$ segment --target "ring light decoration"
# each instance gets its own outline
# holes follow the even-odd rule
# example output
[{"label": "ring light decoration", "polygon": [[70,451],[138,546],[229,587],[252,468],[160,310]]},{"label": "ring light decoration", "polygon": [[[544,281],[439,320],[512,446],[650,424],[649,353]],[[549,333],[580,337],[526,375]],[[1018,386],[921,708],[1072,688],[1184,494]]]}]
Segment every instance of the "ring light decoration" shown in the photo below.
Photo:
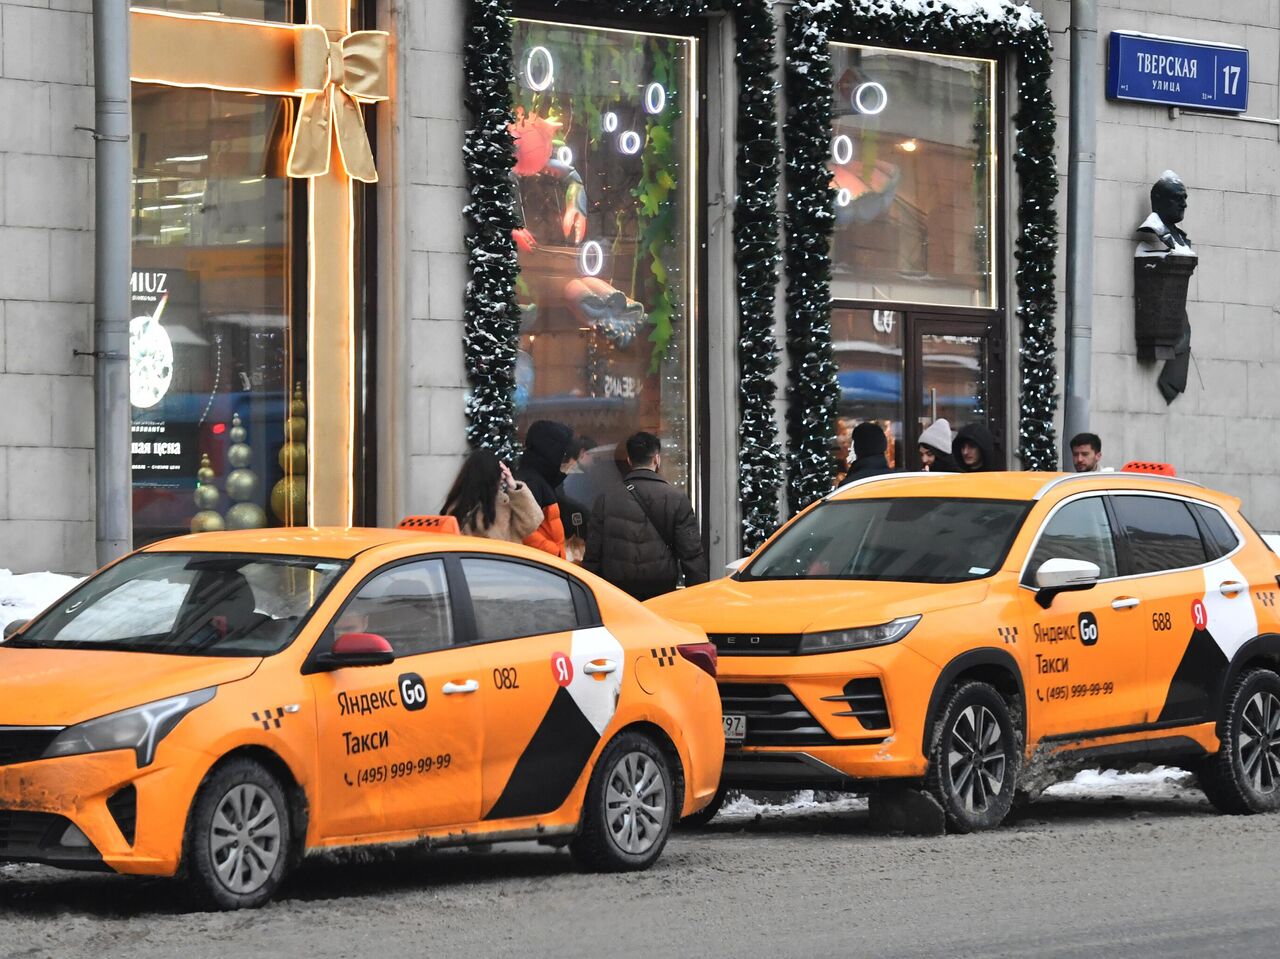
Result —
[{"label": "ring light decoration", "polygon": [[656,81],[651,83],[645,88],[644,97],[644,107],[647,114],[654,115],[662,113],[666,104],[666,91],[662,84]]},{"label": "ring light decoration", "polygon": [[604,252],[599,242],[591,239],[581,246],[579,252],[579,264],[580,272],[585,276],[598,276],[602,270],[604,263]]},{"label": "ring light decoration", "polygon": [[[528,53],[525,65],[525,79],[527,87],[536,92],[546,91],[554,81],[554,61],[549,50],[543,46],[535,46]],[[536,60],[541,60],[544,64],[541,77],[536,81],[534,77]]]},{"label": "ring light decoration", "polygon": [[619,120],[617,114],[611,110],[603,114],[602,123],[603,128],[606,133],[614,133],[618,128]]},{"label": "ring light decoration", "polygon": [[888,96],[887,91],[883,85],[874,81],[868,81],[860,84],[855,88],[851,96],[851,105],[857,113],[868,116],[876,116],[883,112],[888,106]]},{"label": "ring light decoration", "polygon": [[621,153],[628,156],[633,156],[639,153],[642,146],[642,140],[640,136],[637,132],[628,130],[619,135],[618,142],[618,148]]}]

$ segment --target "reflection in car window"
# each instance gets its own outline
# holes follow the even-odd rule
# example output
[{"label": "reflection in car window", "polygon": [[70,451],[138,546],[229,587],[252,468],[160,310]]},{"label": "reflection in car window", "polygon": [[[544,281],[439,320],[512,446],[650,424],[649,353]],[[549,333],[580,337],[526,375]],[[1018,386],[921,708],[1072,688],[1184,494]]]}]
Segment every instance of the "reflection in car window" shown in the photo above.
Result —
[{"label": "reflection in car window", "polygon": [[1207,561],[1204,546],[1187,504],[1179,500],[1145,496],[1114,496],[1112,500],[1119,522],[1124,529],[1129,542],[1134,574],[1150,573],[1199,565]]},{"label": "reflection in car window", "polygon": [[1026,582],[1034,584],[1034,577],[1040,566],[1047,560],[1053,558],[1087,561],[1098,565],[1102,579],[1115,577],[1118,573],[1114,542],[1110,524],[1102,497],[1091,497],[1069,503],[1059,509],[1046,525],[1027,568]]},{"label": "reflection in car window", "polygon": [[206,553],[187,554],[162,552],[131,555],[84,583],[7,645],[22,647],[83,648],[207,656],[262,656],[277,653],[290,643],[306,615],[324,596],[347,565],[337,561],[257,555]]},{"label": "reflection in car window", "polygon": [[377,575],[363,585],[334,621],[331,632],[334,638],[348,632],[372,633],[381,636],[389,642],[398,657],[415,655],[453,645],[454,633],[444,562],[439,558],[395,566]]},{"label": "reflection in car window", "polygon": [[494,560],[469,558],[461,561],[471,597],[478,639],[483,642],[572,630],[578,626],[575,608],[568,580],[557,573],[525,564]]},{"label": "reflection in car window", "polygon": [[827,501],[795,520],[739,576],[743,579],[827,578],[937,583],[961,582],[991,575],[1001,564],[1031,504],[1016,501],[918,497]]},{"label": "reflection in car window", "polygon": [[1222,514],[1211,507],[1196,504],[1191,507],[1199,517],[1206,535],[1206,546],[1209,552],[1208,559],[1217,559],[1234,551],[1239,544],[1236,534]]}]

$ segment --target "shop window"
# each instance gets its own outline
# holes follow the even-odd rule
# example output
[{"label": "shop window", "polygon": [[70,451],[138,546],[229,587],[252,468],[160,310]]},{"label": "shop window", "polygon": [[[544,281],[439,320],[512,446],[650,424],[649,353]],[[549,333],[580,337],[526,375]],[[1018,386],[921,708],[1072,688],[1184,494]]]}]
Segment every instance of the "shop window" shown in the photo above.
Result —
[{"label": "shop window", "polygon": [[289,22],[292,18],[292,0],[147,0],[136,7],[161,10],[178,13],[215,15],[247,20],[278,22]]},{"label": "shop window", "polygon": [[915,303],[982,308],[995,307],[995,62],[833,43],[831,50],[835,88],[831,156],[836,222],[832,240],[832,295],[837,299]]},{"label": "shop window", "polygon": [[303,352],[293,336],[291,289],[291,182],[284,175],[293,100],[278,97],[135,83],[133,94],[134,172],[133,318],[130,327],[134,530],[137,545],[192,530],[258,527],[305,522],[304,486],[281,481],[305,475],[306,409],[300,392]]},{"label": "shop window", "polygon": [[842,473],[850,458],[852,429],[863,422],[873,421],[885,432],[887,445],[886,456],[890,467],[900,467],[905,461],[903,454],[903,425],[906,417],[904,403],[904,341],[905,325],[901,314],[891,310],[835,309],[832,313],[833,352],[838,365],[839,417],[837,424],[838,472]]},{"label": "shop window", "polygon": [[694,267],[695,45],[693,38],[517,20],[513,37],[515,169],[523,227],[516,233],[520,266],[516,297],[523,317],[516,373],[516,403],[521,435],[533,420],[552,419],[566,423],[595,446],[594,463],[584,476],[570,478],[570,493],[588,505],[607,483],[618,481],[613,456],[618,443],[637,430],[652,431],[663,440],[663,472],[670,481],[690,491],[693,474],[693,393],[690,375],[696,296]]}]

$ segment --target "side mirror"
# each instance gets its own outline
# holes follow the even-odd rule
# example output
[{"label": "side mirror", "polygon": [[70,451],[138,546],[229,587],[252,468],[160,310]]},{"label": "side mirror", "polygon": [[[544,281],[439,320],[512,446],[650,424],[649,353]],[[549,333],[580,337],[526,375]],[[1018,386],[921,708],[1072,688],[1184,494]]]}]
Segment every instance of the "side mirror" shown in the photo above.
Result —
[{"label": "side mirror", "polygon": [[1089,590],[1095,586],[1101,574],[1100,568],[1096,564],[1087,561],[1061,558],[1051,558],[1043,563],[1036,572],[1035,579],[1037,588],[1036,599],[1040,607],[1048,609],[1056,595],[1063,592]]},{"label": "side mirror", "polygon": [[731,575],[741,569],[748,561],[750,557],[740,557],[726,564],[725,568],[727,573]]},{"label": "side mirror", "polygon": [[331,650],[316,657],[315,664],[316,671],[331,671],[343,668],[387,665],[395,661],[395,653],[389,642],[382,636],[370,633],[344,633],[336,639]]},{"label": "side mirror", "polygon": [[10,621],[4,628],[3,633],[3,640],[7,640],[20,631],[31,620],[26,618],[21,618]]}]

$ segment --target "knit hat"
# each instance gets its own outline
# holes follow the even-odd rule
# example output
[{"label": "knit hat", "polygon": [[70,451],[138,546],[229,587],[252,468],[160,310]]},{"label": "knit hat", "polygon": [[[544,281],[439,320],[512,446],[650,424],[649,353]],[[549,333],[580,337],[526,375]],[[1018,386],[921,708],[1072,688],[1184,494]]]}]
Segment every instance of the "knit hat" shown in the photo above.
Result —
[{"label": "knit hat", "polygon": [[860,424],[853,429],[851,436],[851,442],[855,458],[860,459],[885,453],[887,449],[887,439],[882,428],[874,422],[867,421]]},{"label": "knit hat", "polygon": [[922,432],[918,440],[918,445],[928,446],[943,452],[949,452],[952,447],[952,432],[948,420],[944,418],[938,418],[929,427]]}]

